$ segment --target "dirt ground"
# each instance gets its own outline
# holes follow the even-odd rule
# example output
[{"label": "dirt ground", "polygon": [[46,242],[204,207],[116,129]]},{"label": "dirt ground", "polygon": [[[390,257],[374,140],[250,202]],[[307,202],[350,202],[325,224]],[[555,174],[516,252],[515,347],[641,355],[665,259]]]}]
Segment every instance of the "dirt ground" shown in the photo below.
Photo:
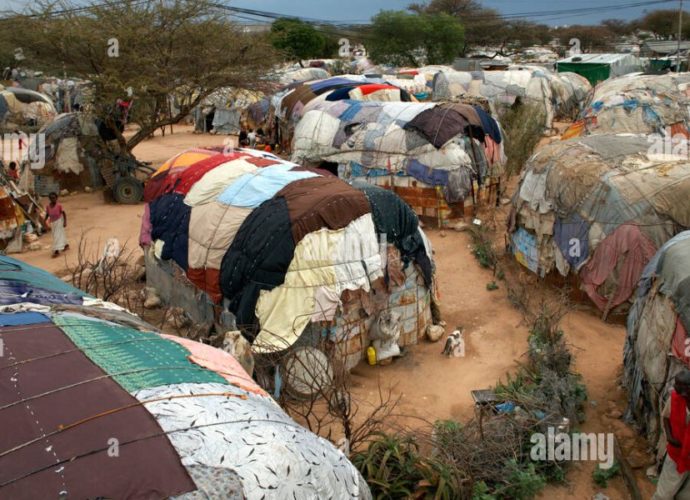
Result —
[{"label": "dirt ground", "polygon": [[[406,356],[385,367],[360,364],[353,372],[356,396],[374,399],[379,384],[392,387],[395,394],[401,396],[400,413],[432,421],[438,419],[468,419],[474,414],[470,390],[489,387],[514,369],[526,350],[527,329],[520,314],[508,301],[504,282],[498,280],[499,290],[487,291],[486,284],[494,279],[491,270],[481,268],[472,254],[470,234],[464,232],[428,230],[429,236],[434,246],[443,315],[449,332],[456,325],[464,325],[467,350],[466,358],[447,358],[441,355],[442,343],[423,342],[410,349]],[[614,410],[625,412],[625,394],[618,384],[625,333],[623,325],[602,322],[593,308],[584,305],[565,315],[562,325],[576,358],[576,369],[582,375],[588,391],[587,420],[580,430],[587,432],[615,432],[625,452],[633,452],[640,463],[652,458],[645,453],[644,441],[619,419],[607,417]],[[55,260],[50,255],[50,234],[40,238],[42,250],[21,254],[17,257],[29,263],[57,273],[76,262],[76,246],[83,233],[88,243],[88,251],[100,253],[106,240],[115,236],[138,256],[138,237],[143,205],[125,206],[105,203],[101,192],[73,194],[60,199],[68,215],[68,234],[73,247]],[[150,161],[156,166],[187,147],[222,145],[225,136],[193,135],[189,127],[175,126],[175,135],[158,136],[139,145],[135,151],[139,159]],[[611,480],[607,489],[598,488],[591,479],[594,463],[574,464],[567,477],[568,486],[549,486],[540,497],[545,499],[588,498],[601,491],[612,499],[630,498],[621,478]],[[655,486],[644,476],[645,464],[634,470],[644,498],[650,498]],[[548,293],[548,285],[517,269],[517,264],[509,263],[538,289]]]}]

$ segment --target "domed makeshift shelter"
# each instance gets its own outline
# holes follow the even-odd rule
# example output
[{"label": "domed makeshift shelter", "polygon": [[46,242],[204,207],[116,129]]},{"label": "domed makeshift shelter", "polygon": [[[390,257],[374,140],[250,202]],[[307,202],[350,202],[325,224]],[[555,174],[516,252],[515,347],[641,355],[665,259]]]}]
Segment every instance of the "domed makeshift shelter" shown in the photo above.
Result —
[{"label": "domed makeshift shelter", "polygon": [[450,219],[463,216],[467,207],[477,204],[481,188],[502,174],[504,160],[502,134],[498,124],[482,107],[463,104],[355,102],[347,100],[333,103],[322,103],[306,113],[295,129],[292,160],[314,164],[338,164],[339,175],[346,179],[359,179],[394,190],[426,221],[442,227]]},{"label": "domed makeshift shelter", "polygon": [[0,256],[0,333],[4,356],[0,357],[2,411],[0,425],[0,498],[173,498],[187,500],[202,498],[246,499],[277,498],[372,498],[365,481],[341,451],[296,423],[251,378],[232,356],[215,348],[180,337],[162,334],[144,321],[113,304],[102,302],[72,287],[48,273],[10,258]]},{"label": "domed makeshift shelter", "polygon": [[556,270],[563,276],[577,274],[581,287],[604,314],[630,298],[645,265],[660,246],[683,229],[690,227],[690,162],[686,157],[671,157],[651,154],[647,137],[631,135],[600,135],[555,142],[541,149],[529,160],[514,198],[509,227],[512,251],[521,264],[542,276]]},{"label": "domed makeshift shelter", "polygon": [[50,192],[62,189],[78,189],[86,186],[96,188],[106,186],[112,190],[116,201],[126,203],[140,202],[143,185],[140,178],[146,177],[152,172],[151,168],[126,155],[122,155],[114,133],[98,119],[86,112],[60,114],[42,127],[30,146],[30,168],[25,168],[22,182],[44,196]]},{"label": "domed makeshift shelter", "polygon": [[12,132],[19,128],[26,127],[39,127],[51,120],[57,113],[54,105],[50,98],[45,95],[38,92],[26,89],[14,87],[10,87],[2,88],[0,85],[0,130],[6,130]]},{"label": "domed makeshift shelter", "polygon": [[205,98],[192,112],[195,119],[195,132],[211,132],[217,134],[238,134],[243,128],[247,128],[247,114],[250,107],[265,99],[263,92],[238,88],[226,87],[217,90]]},{"label": "domed makeshift shelter", "polygon": [[147,279],[167,303],[184,307],[196,323],[227,329],[240,328],[256,353],[281,352],[296,343],[332,342],[341,346],[349,368],[361,359],[369,343],[367,336],[371,324],[385,312],[396,315],[401,345],[414,344],[430,323],[433,279],[431,250],[413,211],[393,193],[366,185],[356,188],[323,170],[304,168],[266,153],[242,149],[216,154],[182,169],[169,169],[153,176],[146,186],[145,199],[148,203],[142,226],[141,242],[146,248]]},{"label": "domed makeshift shelter", "polygon": [[379,78],[371,78],[360,75],[344,75],[325,79],[305,82],[288,88],[275,94],[271,99],[271,108],[270,115],[273,119],[274,134],[284,149],[290,149],[294,128],[306,112],[324,102],[334,102],[346,100],[388,102],[409,102],[417,100],[406,91],[390,84]]},{"label": "domed makeshift shelter", "polygon": [[545,128],[551,128],[555,118],[575,117],[591,87],[587,81],[574,76],[553,73],[544,68],[535,66],[513,66],[504,71],[487,71],[477,72],[447,71],[436,73],[433,83],[433,101],[455,100],[464,96],[480,96],[488,99],[499,117],[503,110],[513,106],[517,102],[536,105],[543,112]]},{"label": "domed makeshift shelter", "polygon": [[650,445],[663,453],[666,439],[663,429],[661,413],[671,391],[675,375],[690,365],[688,333],[690,329],[690,230],[677,235],[662,246],[644,269],[635,296],[635,302],[628,316],[626,341],[624,353],[624,366],[623,385],[628,390],[629,400],[628,416],[634,419],[648,438]]},{"label": "domed makeshift shelter", "polygon": [[680,135],[686,138],[690,137],[688,129],[690,125],[690,73],[670,73],[663,75],[627,75],[602,82],[597,86],[582,113],[579,120],[572,124],[562,137],[567,138],[584,135],[620,133],[659,134],[670,137]]}]

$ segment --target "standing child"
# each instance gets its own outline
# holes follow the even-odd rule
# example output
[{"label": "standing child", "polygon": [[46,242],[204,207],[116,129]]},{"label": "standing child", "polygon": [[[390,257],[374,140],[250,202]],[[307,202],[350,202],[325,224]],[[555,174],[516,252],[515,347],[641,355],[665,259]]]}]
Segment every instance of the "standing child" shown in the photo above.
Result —
[{"label": "standing child", "polygon": [[58,203],[58,194],[52,191],[49,195],[50,202],[46,207],[46,222],[50,219],[53,241],[52,250],[53,252],[52,257],[54,258],[58,257],[60,251],[67,250],[69,247],[67,240],[65,228],[67,223],[67,216],[60,203]]},{"label": "standing child", "polygon": [[19,171],[18,171],[16,162],[12,161],[9,164],[9,169],[7,173],[10,178],[15,181],[19,181]]}]

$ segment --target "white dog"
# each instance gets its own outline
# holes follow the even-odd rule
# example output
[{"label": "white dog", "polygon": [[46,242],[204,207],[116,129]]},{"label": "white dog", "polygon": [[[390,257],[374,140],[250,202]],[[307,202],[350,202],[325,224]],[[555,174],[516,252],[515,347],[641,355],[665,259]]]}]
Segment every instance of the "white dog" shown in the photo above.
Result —
[{"label": "white dog", "polygon": [[442,354],[444,354],[449,357],[451,356],[456,357],[465,357],[465,350],[464,331],[463,327],[458,326],[448,337],[445,344]]}]

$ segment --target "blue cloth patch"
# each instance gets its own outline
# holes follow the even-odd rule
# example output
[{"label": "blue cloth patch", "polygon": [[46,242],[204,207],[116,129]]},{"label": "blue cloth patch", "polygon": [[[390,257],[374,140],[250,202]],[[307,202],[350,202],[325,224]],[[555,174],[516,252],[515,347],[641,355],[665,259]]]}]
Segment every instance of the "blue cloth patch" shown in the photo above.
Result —
[{"label": "blue cloth patch", "polygon": [[221,203],[238,207],[255,208],[273,197],[287,185],[295,181],[319,176],[310,171],[292,171],[293,165],[280,164],[262,168],[253,173],[244,174],[224,190],[218,198]]},{"label": "blue cloth patch", "polygon": [[341,113],[338,118],[342,121],[347,122],[353,120],[358,112],[362,109],[362,102],[358,101],[349,101],[349,107]]},{"label": "blue cloth patch", "polygon": [[573,214],[569,218],[565,219],[557,218],[554,228],[554,238],[562,254],[568,263],[576,270],[583,263],[587,260],[589,251],[588,244],[589,238],[588,236],[590,224],[577,214]]},{"label": "blue cloth patch", "polygon": [[83,305],[82,295],[75,293],[62,293],[58,291],[43,288],[20,282],[2,281],[0,284],[0,304],[5,305],[9,305],[26,302],[44,305],[61,304]]},{"label": "blue cloth patch", "polygon": [[162,240],[164,244],[161,256],[163,260],[173,259],[183,270],[187,271],[188,265],[188,256],[189,224],[192,208],[184,203],[184,195],[177,193],[168,193],[150,202],[150,209],[152,228],[152,238]]},{"label": "blue cloth patch", "polygon": [[308,84],[312,91],[317,92],[323,89],[337,86],[351,84],[355,86],[362,83],[347,78],[339,77],[331,78],[313,83]]},{"label": "blue cloth patch", "polygon": [[418,160],[414,159],[408,162],[406,170],[407,170],[407,174],[427,184],[434,186],[444,186],[448,184],[449,172],[445,170],[435,169],[422,164]]},{"label": "blue cloth patch", "polygon": [[10,326],[29,325],[44,323],[49,323],[52,321],[48,317],[41,313],[31,312],[5,313],[0,314],[0,327]]},{"label": "blue cloth patch", "polygon": [[326,97],[326,101],[337,101],[351,98],[350,97],[350,91],[357,87],[354,85],[352,86],[348,86],[337,89],[333,91]]},{"label": "blue cloth patch", "polygon": [[511,248],[516,259],[520,263],[537,274],[539,265],[539,258],[536,240],[536,236],[530,233],[521,227],[511,235],[511,239],[512,243]]},{"label": "blue cloth patch", "polygon": [[13,283],[23,283],[38,288],[68,294],[75,294],[81,296],[88,296],[86,293],[62,281],[52,274],[44,270],[29,265],[23,262],[8,256],[0,256],[0,283],[4,282]]}]

